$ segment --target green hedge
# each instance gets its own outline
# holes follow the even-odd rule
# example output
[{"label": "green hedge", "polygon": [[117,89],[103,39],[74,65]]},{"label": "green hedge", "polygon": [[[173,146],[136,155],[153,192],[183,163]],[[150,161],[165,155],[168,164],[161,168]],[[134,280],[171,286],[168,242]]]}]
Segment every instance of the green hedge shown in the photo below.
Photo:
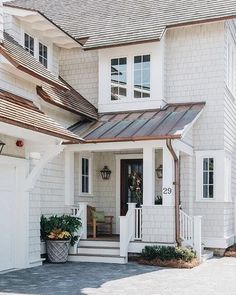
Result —
[{"label": "green hedge", "polygon": [[193,250],[185,248],[169,246],[145,246],[145,247],[142,251],[141,255],[143,259],[148,260],[159,259],[163,261],[168,260],[176,259],[178,260],[182,260],[186,262],[192,261],[195,257],[196,259],[196,254]]}]

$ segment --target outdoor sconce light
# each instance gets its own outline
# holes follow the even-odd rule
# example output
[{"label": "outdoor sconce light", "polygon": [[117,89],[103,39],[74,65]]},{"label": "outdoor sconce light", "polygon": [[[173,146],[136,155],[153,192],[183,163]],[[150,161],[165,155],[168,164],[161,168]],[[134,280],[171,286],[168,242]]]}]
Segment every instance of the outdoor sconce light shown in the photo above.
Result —
[{"label": "outdoor sconce light", "polygon": [[104,166],[104,167],[100,172],[103,180],[108,180],[109,179],[111,174],[111,170],[107,167],[109,166]]},{"label": "outdoor sconce light", "polygon": [[5,145],[5,143],[3,143],[0,139],[0,154],[1,154],[3,149]]},{"label": "outdoor sconce light", "polygon": [[163,177],[163,165],[161,165],[157,168],[156,169],[156,174],[159,179],[162,179]]}]

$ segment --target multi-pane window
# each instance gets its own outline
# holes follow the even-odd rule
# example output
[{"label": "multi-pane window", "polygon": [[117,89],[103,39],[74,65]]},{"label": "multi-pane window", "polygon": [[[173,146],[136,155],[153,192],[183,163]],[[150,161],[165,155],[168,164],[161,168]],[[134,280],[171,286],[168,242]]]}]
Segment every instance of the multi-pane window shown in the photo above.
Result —
[{"label": "multi-pane window", "polygon": [[48,65],[48,50],[47,46],[43,45],[40,41],[39,43],[39,59],[40,63],[42,63],[46,68]]},{"label": "multi-pane window", "polygon": [[34,56],[34,38],[29,35],[25,33],[24,36],[24,46],[27,51],[32,55]]},{"label": "multi-pane window", "polygon": [[203,198],[210,198],[210,199],[214,198],[214,159],[212,158],[204,158],[203,161]]},{"label": "multi-pane window", "polygon": [[127,97],[127,58],[125,57],[123,58],[119,58],[111,59],[111,100],[121,100]]},{"label": "multi-pane window", "polygon": [[138,99],[139,98],[149,98],[150,96],[150,55],[141,55],[139,56],[135,56],[134,59],[134,98]]},{"label": "multi-pane window", "polygon": [[87,158],[82,158],[81,173],[81,192],[83,193],[87,193],[91,192],[89,190],[89,184],[90,186],[89,180],[90,182],[89,177],[89,172],[90,174],[89,167],[89,159]]}]

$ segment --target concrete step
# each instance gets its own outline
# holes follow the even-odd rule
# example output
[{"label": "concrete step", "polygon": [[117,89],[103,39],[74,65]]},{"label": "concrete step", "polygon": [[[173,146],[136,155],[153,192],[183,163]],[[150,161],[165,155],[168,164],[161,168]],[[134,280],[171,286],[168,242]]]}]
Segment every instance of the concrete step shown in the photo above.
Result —
[{"label": "concrete step", "polygon": [[89,239],[85,240],[81,239],[78,244],[78,247],[112,247],[119,248],[120,244],[119,241],[109,240],[103,240],[105,239],[98,240],[100,239],[92,240]]},{"label": "concrete step", "polygon": [[202,262],[206,262],[205,261],[212,258],[214,254],[213,251],[207,250],[204,249],[202,253]]},{"label": "concrete step", "polygon": [[84,262],[103,263],[110,263],[123,264],[127,263],[127,259],[124,257],[123,257],[116,255],[94,255],[80,254],[76,254],[74,255],[69,255],[68,261],[73,262]]},{"label": "concrete step", "polygon": [[119,255],[120,253],[120,248],[118,247],[101,247],[89,246],[91,247],[85,246],[79,246],[78,249],[78,254],[96,255]]}]

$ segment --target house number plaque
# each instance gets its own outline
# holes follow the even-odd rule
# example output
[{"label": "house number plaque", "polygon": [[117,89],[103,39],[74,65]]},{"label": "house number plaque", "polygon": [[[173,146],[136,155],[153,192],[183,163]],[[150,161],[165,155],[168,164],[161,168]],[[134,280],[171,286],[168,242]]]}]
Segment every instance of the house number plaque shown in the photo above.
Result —
[{"label": "house number plaque", "polygon": [[169,187],[169,188],[164,187],[163,190],[163,194],[167,195],[171,195],[172,193],[172,188]]}]

